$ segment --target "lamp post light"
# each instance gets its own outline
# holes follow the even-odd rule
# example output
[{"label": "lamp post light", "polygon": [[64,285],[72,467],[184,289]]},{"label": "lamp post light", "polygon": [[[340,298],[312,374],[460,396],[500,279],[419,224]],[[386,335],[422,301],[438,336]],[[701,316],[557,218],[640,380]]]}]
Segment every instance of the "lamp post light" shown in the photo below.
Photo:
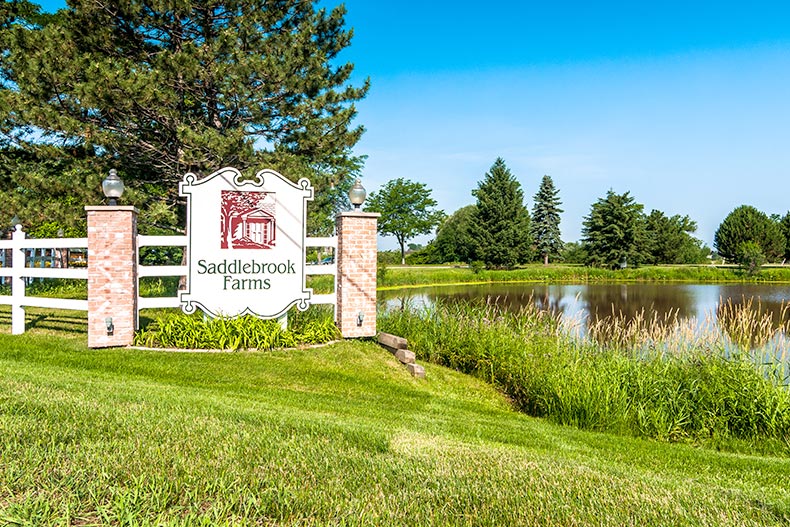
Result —
[{"label": "lamp post light", "polygon": [[108,199],[108,206],[118,206],[118,200],[123,194],[125,187],[122,180],[119,178],[115,169],[111,169],[108,176],[102,181],[102,189],[104,194]]},{"label": "lamp post light", "polygon": [[367,194],[365,189],[362,185],[359,179],[357,179],[354,185],[349,192],[349,197],[350,201],[354,206],[355,210],[359,210],[361,205],[365,200]]},{"label": "lamp post light", "polygon": [[13,235],[16,230],[18,225],[21,225],[21,221],[18,216],[18,215],[15,214],[11,220],[10,227],[10,228],[7,232],[8,239],[13,239]]}]

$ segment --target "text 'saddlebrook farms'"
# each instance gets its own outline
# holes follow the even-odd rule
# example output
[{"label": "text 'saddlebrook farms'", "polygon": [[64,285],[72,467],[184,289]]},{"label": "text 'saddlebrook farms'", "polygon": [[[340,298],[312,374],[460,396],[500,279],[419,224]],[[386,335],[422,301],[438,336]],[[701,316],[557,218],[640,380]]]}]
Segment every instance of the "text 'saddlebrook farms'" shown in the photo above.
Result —
[{"label": "text 'saddlebrook farms'", "polygon": [[197,263],[197,273],[203,275],[219,275],[222,279],[222,290],[267,290],[271,288],[272,280],[276,279],[277,275],[297,274],[295,263],[289,259],[285,262],[247,261],[239,259],[229,260],[224,259],[218,262],[213,262],[200,259]]}]

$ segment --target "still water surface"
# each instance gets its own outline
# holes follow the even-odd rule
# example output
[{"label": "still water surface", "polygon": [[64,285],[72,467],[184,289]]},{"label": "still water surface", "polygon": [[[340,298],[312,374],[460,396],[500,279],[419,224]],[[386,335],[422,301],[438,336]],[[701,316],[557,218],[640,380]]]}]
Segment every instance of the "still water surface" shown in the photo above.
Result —
[{"label": "still water surface", "polygon": [[629,320],[639,313],[650,319],[655,314],[660,319],[676,317],[681,320],[694,319],[698,321],[715,320],[718,304],[729,300],[734,304],[744,304],[751,300],[753,307],[774,314],[774,320],[778,321],[782,310],[790,300],[790,285],[750,284],[592,284],[577,285],[565,284],[543,285],[523,284],[496,284],[430,287],[406,290],[386,291],[379,292],[379,299],[386,307],[415,306],[429,306],[438,300],[457,302],[481,301],[498,305],[510,310],[516,310],[530,302],[541,308],[579,320],[594,320],[614,314]]}]

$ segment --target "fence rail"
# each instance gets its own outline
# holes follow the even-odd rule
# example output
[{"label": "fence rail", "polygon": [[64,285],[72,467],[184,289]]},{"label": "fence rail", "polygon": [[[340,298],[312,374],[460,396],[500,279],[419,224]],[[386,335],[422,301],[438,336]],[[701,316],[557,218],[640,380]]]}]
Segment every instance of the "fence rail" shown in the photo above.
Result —
[{"label": "fence rail", "polygon": [[47,268],[25,267],[24,276],[27,278],[51,278],[78,279],[87,280],[88,276],[87,268]]},{"label": "fence rail", "polygon": [[[55,256],[55,251],[78,249],[82,251],[88,248],[88,238],[70,238],[30,239],[17,225],[11,240],[0,240],[0,276],[11,278],[11,295],[0,295],[0,305],[10,305],[12,309],[12,334],[22,334],[25,330],[25,307],[35,307],[88,311],[88,300],[32,296],[27,296],[25,290],[28,280],[36,278],[45,279],[58,278],[88,280],[88,268],[50,267],[34,267],[34,258],[28,257],[28,251],[48,249],[54,252],[49,265],[68,264],[68,260]],[[188,265],[164,265],[158,266],[140,265],[139,249],[143,247],[188,247],[188,236],[161,236],[137,235],[138,256],[137,279],[144,277],[188,276]],[[181,305],[179,297],[141,297],[138,292],[138,309],[155,308],[177,308]],[[337,275],[337,265],[332,264],[305,264],[305,275]],[[337,237],[305,238],[305,247],[323,247],[337,249]],[[315,294],[311,296],[311,304],[336,304],[336,294]],[[44,265],[44,261],[37,256],[35,262]]]},{"label": "fence rail", "polygon": [[[171,277],[176,276],[180,277],[188,275],[188,266],[184,265],[142,265],[138,263],[137,273],[138,281],[138,309],[169,308],[177,308],[181,306],[179,296],[163,297],[144,297],[139,295],[139,279],[145,277]],[[144,247],[177,247],[186,248],[188,244],[188,237],[184,235],[137,235],[137,246],[138,250],[137,261],[140,262],[140,249]]]},{"label": "fence rail", "polygon": [[[160,236],[138,235],[137,239],[138,255],[139,262],[139,249],[143,247],[186,247],[188,243],[188,236]],[[188,276],[188,265],[170,265],[152,266],[138,265],[138,279],[142,277],[153,277]],[[178,297],[143,297],[138,295],[138,309],[153,308],[176,308],[182,306]],[[305,264],[305,275],[337,275],[337,264],[331,264]],[[305,247],[322,247],[336,249],[337,245],[337,237],[311,237],[305,238]],[[336,294],[313,294],[310,301],[313,304],[336,304]]]},{"label": "fence rail", "polygon": [[[305,264],[305,273],[308,275],[335,275],[334,290],[337,291],[337,267],[335,263],[321,265],[309,264]],[[318,247],[333,248],[333,255],[336,255],[337,245],[337,236],[331,237],[309,237],[305,239],[305,247]],[[329,294],[313,294],[311,297],[311,303],[316,304],[334,305],[337,309],[337,298],[335,293]]]},{"label": "fence rail", "polygon": [[[186,248],[188,244],[188,237],[184,235],[173,235],[169,236],[157,235],[137,235],[138,261],[140,261],[140,248],[147,247],[179,247]],[[151,266],[138,264],[137,277],[157,277],[180,276],[187,276],[189,268],[185,265],[171,265]]]},{"label": "fence rail", "polygon": [[[0,240],[0,251],[4,252],[2,262],[4,266],[0,274],[11,278],[11,295],[0,295],[0,304],[12,306],[12,334],[22,334],[25,330],[25,307],[38,307],[88,311],[88,300],[52,298],[26,295],[27,281],[32,278],[58,278],[87,280],[88,276],[87,268],[37,267],[31,266],[37,263],[42,265],[46,263],[39,257],[28,257],[27,251],[42,249],[49,249],[53,251],[75,249],[87,249],[88,243],[87,238],[29,239],[19,225],[17,225],[10,240]],[[49,260],[50,265],[62,264],[64,259],[56,257]],[[8,265],[7,252],[10,252],[10,268]]]}]

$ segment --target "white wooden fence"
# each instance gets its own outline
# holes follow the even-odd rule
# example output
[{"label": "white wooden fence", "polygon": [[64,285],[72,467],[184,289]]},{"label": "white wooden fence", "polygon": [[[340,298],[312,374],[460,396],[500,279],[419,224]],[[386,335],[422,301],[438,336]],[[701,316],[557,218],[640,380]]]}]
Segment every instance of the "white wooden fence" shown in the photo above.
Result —
[{"label": "white wooden fence", "polygon": [[[311,303],[316,304],[331,304],[336,306],[337,276],[337,264],[335,259],[333,263],[325,265],[306,264],[304,272],[308,275],[321,275],[330,274],[335,276],[334,292],[329,294],[314,294],[311,299]],[[306,238],[305,247],[318,247],[333,248],[333,255],[337,255],[337,236],[333,237],[324,237]]]},{"label": "white wooden fence", "polygon": [[[140,249],[144,247],[179,247],[186,248],[188,241],[188,236],[160,236],[138,235],[137,239],[138,255],[138,262]],[[184,265],[172,266],[152,266],[138,265],[138,280],[142,277],[156,277],[187,276],[188,267]],[[138,309],[151,308],[157,308],[180,307],[180,301],[178,296],[168,297],[144,297],[138,296]],[[337,270],[336,263],[325,265],[305,264],[305,275],[323,275],[327,274],[336,275]],[[331,248],[336,252],[337,242],[337,237],[323,237],[319,238],[306,238],[306,247],[322,247]],[[311,304],[336,304],[336,296],[333,292],[329,294],[314,294],[311,298]]]},{"label": "white wooden fence", "polygon": [[[138,282],[138,309],[151,308],[167,308],[180,307],[179,296],[167,297],[143,297],[139,296],[139,281],[141,277],[157,277],[180,276],[187,276],[189,268],[185,265],[171,266],[146,266],[138,264],[137,272]],[[181,247],[186,249],[188,242],[188,237],[184,235],[180,236],[163,236],[137,235],[137,261],[140,262],[140,249],[144,247]]]},{"label": "white wooden fence", "polygon": [[25,291],[27,280],[31,278],[59,278],[88,280],[88,268],[38,267],[28,266],[29,260],[27,256],[28,251],[38,249],[48,249],[64,251],[70,249],[87,249],[88,239],[84,238],[28,239],[18,224],[13,233],[12,240],[0,240],[0,251],[10,252],[11,266],[3,268],[0,274],[10,277],[12,295],[0,295],[0,305],[12,305],[12,334],[22,334],[25,330],[25,307],[41,307],[88,311],[88,301],[84,300],[26,296]]},{"label": "white wooden fence", "polygon": [[[10,277],[12,295],[0,295],[0,305],[10,305],[12,309],[12,334],[22,334],[25,330],[25,307],[38,307],[84,311],[88,311],[88,300],[82,300],[29,296],[25,294],[26,285],[31,278],[62,278],[88,280],[87,267],[73,268],[46,266],[46,259],[33,260],[27,256],[31,250],[48,249],[54,254],[75,249],[84,250],[88,248],[88,238],[29,239],[18,225],[11,240],[0,240],[0,276]],[[178,296],[166,297],[139,297],[139,278],[146,277],[188,276],[188,267],[184,265],[147,266],[138,264],[137,272],[138,282],[138,309],[153,308],[178,308],[181,304]],[[137,235],[138,257],[141,247],[188,247],[188,236],[161,236]],[[319,275],[330,274],[335,276],[335,286],[337,281],[337,263],[327,265],[306,264],[304,272],[308,275]],[[336,254],[337,237],[306,238],[306,247],[331,247]],[[336,304],[336,293],[312,295],[311,304]],[[35,267],[37,263],[43,267]],[[9,259],[12,265],[7,265]]]}]

